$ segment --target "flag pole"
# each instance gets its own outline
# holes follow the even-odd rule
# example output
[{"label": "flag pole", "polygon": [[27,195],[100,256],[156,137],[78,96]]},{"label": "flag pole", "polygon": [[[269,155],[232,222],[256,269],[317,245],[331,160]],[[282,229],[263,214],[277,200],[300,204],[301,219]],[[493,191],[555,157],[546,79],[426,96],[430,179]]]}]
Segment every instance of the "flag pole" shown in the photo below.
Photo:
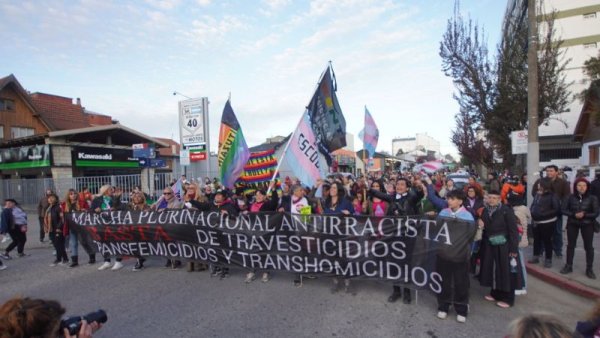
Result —
[{"label": "flag pole", "polygon": [[[366,123],[365,123],[363,134],[363,149],[362,158],[363,164],[365,169],[363,175],[364,173],[365,179],[367,176],[367,172],[368,166],[366,162],[365,161],[365,144],[364,140],[365,136],[364,134],[366,131]],[[366,119],[366,111],[367,109],[365,104],[365,106],[365,121]]]},{"label": "flag pole", "polygon": [[269,184],[269,186],[267,192],[267,196],[271,191],[271,185],[276,178],[276,174],[277,175],[279,171],[284,158],[286,154],[290,144],[292,140],[295,135],[299,125],[304,117],[304,112],[301,118],[301,119],[288,140],[282,154],[280,159],[278,160],[278,164]]}]

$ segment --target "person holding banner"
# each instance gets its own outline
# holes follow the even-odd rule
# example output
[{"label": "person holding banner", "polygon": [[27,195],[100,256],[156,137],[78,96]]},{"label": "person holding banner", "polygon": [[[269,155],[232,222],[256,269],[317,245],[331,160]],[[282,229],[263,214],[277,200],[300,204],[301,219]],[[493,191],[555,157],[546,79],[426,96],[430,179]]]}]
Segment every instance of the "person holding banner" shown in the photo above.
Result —
[{"label": "person holding banner", "polygon": [[[337,181],[330,186],[329,194],[325,199],[323,206],[323,214],[328,215],[350,215],[354,214],[354,209],[351,203],[346,197],[346,191],[343,184]],[[338,277],[332,277],[333,284],[331,288],[331,293],[336,293],[339,289],[340,285]],[[346,293],[350,293],[350,279],[344,278],[344,289]]]},{"label": "person holding banner", "polygon": [[[90,209],[91,212],[100,213],[104,211],[112,211],[117,210],[119,205],[120,201],[116,201],[113,195],[114,191],[113,187],[110,185],[103,185],[99,191],[99,195],[93,199]],[[102,271],[107,269],[111,267],[111,260],[110,255],[106,254],[104,256],[104,263],[97,269]],[[123,268],[122,257],[117,256],[115,264],[112,266],[111,270],[118,270]]]},{"label": "person holding banner", "polygon": [[[296,185],[291,187],[292,195],[285,199],[284,200],[285,194],[282,198],[282,202],[280,208],[277,210],[280,212],[289,212],[295,214],[309,215],[313,212],[310,203],[309,205],[308,199],[304,196],[305,192],[301,185]],[[296,274],[293,282],[295,287],[301,287],[302,285],[301,274]],[[286,177],[287,180],[290,177]]]},{"label": "person holding banner", "polygon": [[[267,192],[263,190],[257,190],[255,194],[255,201],[250,206],[247,212],[251,213],[268,212],[272,212],[276,211],[279,203],[279,199],[277,191],[273,190],[276,182],[271,180],[268,190],[272,191],[271,198],[267,200]],[[246,275],[245,283],[251,283],[256,277],[256,270],[253,270]],[[270,279],[270,275],[268,271],[264,271],[261,279],[263,283],[267,283]]]},{"label": "person holding banner", "polygon": [[438,310],[437,317],[444,320],[447,316],[451,304],[457,313],[456,321],[465,324],[469,308],[469,295],[470,281],[469,277],[470,255],[470,244],[475,234],[476,229],[474,225],[474,219],[472,215],[463,205],[465,198],[464,192],[460,190],[451,190],[446,195],[448,207],[442,210],[439,214],[437,220],[438,224],[450,219],[456,219],[468,222],[467,224],[461,223],[453,223],[459,226],[463,225],[472,227],[472,234],[465,243],[453,243],[451,250],[460,250],[460,254],[448,255],[454,259],[450,259],[445,255],[446,251],[443,249],[438,252],[436,263],[436,270],[442,277],[442,289],[438,296]]},{"label": "person holding banner", "polygon": [[[210,212],[217,212],[225,216],[228,216],[234,218],[238,216],[238,212],[236,208],[227,194],[224,190],[217,190],[215,194],[213,203],[210,206]],[[220,264],[214,264],[211,275],[215,277],[218,276],[222,280],[229,277],[229,268],[225,266],[221,266]]]},{"label": "person holding banner", "polygon": [[[163,202],[156,204],[157,211],[161,212],[166,209],[183,209],[183,203],[179,201],[179,199],[175,195],[174,191],[171,187],[167,187],[163,189]],[[167,259],[165,266],[166,269],[170,267],[174,270],[178,269],[181,265],[181,261],[177,260]]]},{"label": "person holding banner", "polygon": [[[86,202],[80,200],[77,191],[74,189],[69,189],[61,206],[64,217],[63,225],[63,230],[65,237],[68,236],[69,240],[69,247],[71,255],[71,262],[68,268],[73,268],[78,266],[78,250],[79,238],[82,237],[78,232],[78,228],[76,227],[71,228],[67,220],[72,213],[86,210],[88,206]],[[89,245],[89,243],[82,238],[81,243],[88,255],[90,264],[95,263],[95,249]]]},{"label": "person holding banner", "polygon": [[486,300],[493,302],[499,307],[508,308],[514,305],[515,295],[515,290],[520,289],[519,272],[520,261],[518,255],[518,233],[516,216],[511,208],[501,203],[500,191],[491,189],[488,193],[487,203],[483,211],[481,218],[478,222],[479,227],[483,229],[481,245],[481,259],[479,280],[482,286],[492,288],[490,294],[485,296]]},{"label": "person holding banner", "polygon": [[[410,181],[406,178],[402,177],[397,179],[395,187],[395,192],[391,195],[373,189],[368,192],[374,196],[391,204],[389,209],[388,207],[388,216],[393,216],[397,217],[404,216],[413,216],[418,214],[418,205],[419,197],[410,190],[411,186]],[[393,293],[388,297],[388,302],[392,303],[397,301],[401,296],[403,299],[403,304],[411,304],[411,295],[409,287],[402,290],[401,286],[396,284],[397,285],[393,285]]]},{"label": "person holding banner", "polygon": [[[210,207],[207,197],[200,192],[199,187],[196,183],[190,183],[187,188],[183,199],[184,205],[184,209],[196,209],[202,211],[208,211]],[[206,263],[199,261],[188,261],[187,272],[200,271],[204,271],[208,269]]]},{"label": "person holding banner", "polygon": [[[132,193],[131,198],[131,202],[127,205],[127,209],[133,211],[148,211],[152,208],[147,204],[146,195],[140,190]],[[143,263],[147,260],[141,256],[137,256],[137,260],[135,265],[131,271],[141,271],[144,267]]]}]

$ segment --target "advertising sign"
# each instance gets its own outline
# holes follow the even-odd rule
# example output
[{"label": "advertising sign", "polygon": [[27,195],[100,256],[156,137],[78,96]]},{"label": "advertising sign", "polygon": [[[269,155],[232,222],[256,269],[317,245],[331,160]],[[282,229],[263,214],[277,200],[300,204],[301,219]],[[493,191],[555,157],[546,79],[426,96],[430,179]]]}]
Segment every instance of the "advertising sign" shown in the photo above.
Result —
[{"label": "advertising sign", "polygon": [[121,168],[139,168],[139,158],[132,156],[131,150],[125,149],[104,148],[88,147],[73,147],[72,153],[73,163],[77,167],[98,167]]},{"label": "advertising sign", "polygon": [[520,154],[526,154],[528,151],[528,134],[527,130],[520,130],[511,132],[511,151],[513,155]]},{"label": "advertising sign", "polygon": [[143,143],[141,144],[134,144],[132,145],[133,153],[133,157],[140,158],[155,158],[155,148],[153,144]]},{"label": "advertising sign", "polygon": [[206,116],[208,108],[208,98],[202,98],[198,99],[192,99],[179,102],[180,116],[180,130],[182,146],[198,145],[206,142],[206,137],[205,139],[207,125],[206,120],[207,116]]},{"label": "advertising sign", "polygon": [[4,149],[0,149],[0,170],[19,169],[30,168],[47,167],[51,165],[51,156],[50,145],[45,144],[43,145],[35,145]]}]

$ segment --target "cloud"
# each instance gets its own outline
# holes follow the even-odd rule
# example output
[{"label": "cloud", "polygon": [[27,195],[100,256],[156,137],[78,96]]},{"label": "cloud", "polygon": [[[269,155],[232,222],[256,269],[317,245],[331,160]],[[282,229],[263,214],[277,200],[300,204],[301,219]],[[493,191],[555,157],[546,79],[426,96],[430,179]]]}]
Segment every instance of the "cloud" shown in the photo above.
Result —
[{"label": "cloud", "polygon": [[205,14],[200,20],[193,20],[191,29],[188,30],[185,34],[196,42],[202,45],[206,45],[210,42],[218,42],[226,35],[237,30],[245,28],[246,26],[241,19],[235,16],[227,15],[219,20]]},{"label": "cloud", "polygon": [[196,0],[196,3],[201,6],[204,7],[209,6],[211,4],[211,0]]},{"label": "cloud", "polygon": [[179,5],[180,1],[181,0],[146,0],[146,3],[153,7],[165,10],[170,10],[175,8]]}]

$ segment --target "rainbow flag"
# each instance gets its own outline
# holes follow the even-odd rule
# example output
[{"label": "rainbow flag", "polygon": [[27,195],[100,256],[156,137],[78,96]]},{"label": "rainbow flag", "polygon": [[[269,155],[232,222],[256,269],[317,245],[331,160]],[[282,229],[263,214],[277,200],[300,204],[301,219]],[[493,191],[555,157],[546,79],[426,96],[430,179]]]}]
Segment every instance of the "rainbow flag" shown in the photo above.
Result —
[{"label": "rainbow flag", "polygon": [[234,188],[236,180],[240,177],[250,156],[250,153],[242,132],[241,128],[228,99],[225,105],[222,116],[219,136],[218,157],[218,161],[221,181],[224,186],[230,189]]},{"label": "rainbow flag", "polygon": [[366,106],[365,107],[365,112],[364,129],[359,133],[359,137],[363,142],[363,148],[368,154],[369,159],[373,158],[378,142],[379,135],[379,131],[376,125],[374,120],[371,115]]},{"label": "rainbow flag", "polygon": [[[245,194],[250,194],[260,189],[267,190],[270,182],[272,179],[278,163],[274,155],[275,153],[275,149],[251,153],[248,161],[244,167],[244,171],[236,183],[236,188],[243,189]],[[278,186],[280,182],[276,180]]]}]

